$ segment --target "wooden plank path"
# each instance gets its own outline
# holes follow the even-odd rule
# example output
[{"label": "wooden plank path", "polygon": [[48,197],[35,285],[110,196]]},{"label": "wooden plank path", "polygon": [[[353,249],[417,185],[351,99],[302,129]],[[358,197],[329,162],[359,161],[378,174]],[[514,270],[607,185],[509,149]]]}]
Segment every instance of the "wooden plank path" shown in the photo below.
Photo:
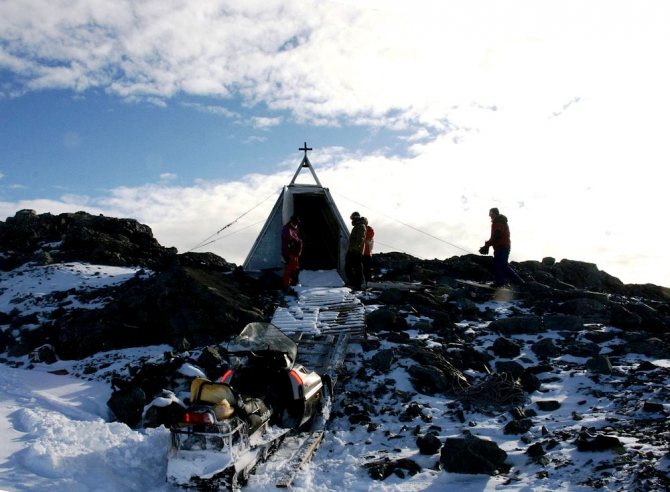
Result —
[{"label": "wooden plank path", "polygon": [[337,334],[346,333],[352,336],[365,336],[365,307],[357,297],[346,287],[303,287],[296,290],[296,296],[286,296],[286,307],[280,307],[275,311],[271,323],[287,334],[301,333],[320,334]]}]

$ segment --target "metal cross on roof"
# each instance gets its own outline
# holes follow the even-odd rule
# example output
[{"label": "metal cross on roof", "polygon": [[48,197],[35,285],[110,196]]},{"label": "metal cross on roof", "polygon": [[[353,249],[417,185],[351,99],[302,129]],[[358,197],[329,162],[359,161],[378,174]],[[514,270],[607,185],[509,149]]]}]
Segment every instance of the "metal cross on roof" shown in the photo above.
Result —
[{"label": "metal cross on roof", "polygon": [[314,149],[307,147],[307,143],[304,141],[304,146],[298,149],[301,151],[304,151],[304,155],[302,161],[295,174],[290,184],[290,186],[294,184],[296,179],[302,168],[308,167],[317,185],[322,186],[316,175],[307,156],[307,152]]},{"label": "metal cross on roof", "polygon": [[307,146],[306,142],[304,142],[304,147],[298,149],[301,151],[304,151],[305,155],[304,156],[306,159],[307,155],[307,151],[310,151],[314,149],[307,147]]}]

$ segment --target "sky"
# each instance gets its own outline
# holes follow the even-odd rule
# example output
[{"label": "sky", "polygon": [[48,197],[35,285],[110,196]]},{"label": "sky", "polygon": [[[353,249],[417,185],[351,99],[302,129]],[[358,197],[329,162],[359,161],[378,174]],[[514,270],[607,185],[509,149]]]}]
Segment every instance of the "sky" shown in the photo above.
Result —
[{"label": "sky", "polygon": [[[627,456],[652,458],[654,471],[663,476],[670,465],[665,439],[649,442],[644,432],[619,432],[610,425],[614,419],[622,424],[619,430],[634,426],[637,420],[664,419],[663,414],[646,412],[629,401],[659,401],[658,388],[668,384],[662,368],[651,374],[644,384],[634,385],[622,393],[621,385],[632,378],[646,378],[637,368],[643,360],[668,369],[670,360],[652,358],[633,352],[617,358],[613,375],[596,377],[583,368],[588,358],[565,355],[558,357],[550,378],[543,378],[543,391],[530,394],[527,409],[534,409],[538,400],[560,401],[560,408],[551,412],[539,410],[533,418],[533,428],[523,436],[504,433],[504,425],[512,419],[511,412],[466,410],[467,423],[461,423],[445,406],[451,399],[441,395],[417,394],[408,371],[409,359],[397,360],[389,373],[370,371],[370,361],[379,350],[397,349],[397,344],[381,337],[379,348],[365,350],[357,342],[349,345],[347,360],[352,373],[368,372],[371,377],[347,380],[347,392],[336,405],[346,404],[351,395],[375,392],[380,406],[401,410],[409,404],[398,399],[397,392],[408,394],[426,418],[404,423],[393,410],[369,413],[378,431],[370,432],[366,423],[352,424],[345,412],[331,418],[326,436],[311,461],[297,476],[292,488],[295,492],[344,490],[392,492],[457,490],[467,492],[502,490],[569,491],[594,489],[582,483],[602,477],[617,490],[632,489],[635,476],[626,466],[616,466],[616,452],[577,452],[574,437],[581,429],[617,436],[626,448]],[[167,428],[132,428],[114,421],[106,404],[111,394],[110,377],[129,374],[128,370],[153,361],[160,365],[171,346],[161,345],[97,353],[83,360],[59,360],[51,364],[29,362],[29,356],[3,358],[0,373],[0,492],[57,490],[123,492],[129,491],[174,492],[181,489],[166,483],[170,434]],[[74,263],[49,266],[25,265],[11,272],[0,272],[4,288],[0,294],[0,306],[12,305],[23,315],[36,313],[44,317],[57,308],[63,309],[62,302],[48,296],[56,292],[69,292],[74,285],[90,291],[125,282],[136,272],[132,269]],[[512,466],[512,473],[498,476],[459,474],[434,469],[438,455],[421,456],[417,451],[415,427],[438,429],[440,440],[462,436],[465,428],[478,438],[492,440],[507,453],[506,462]],[[287,295],[288,309],[297,319],[275,319],[278,327],[313,332],[313,321],[298,315],[302,299],[343,300],[352,296],[332,272],[302,272],[297,297]],[[409,458],[422,466],[422,472],[402,478],[393,475],[382,481],[370,479],[364,464],[386,458]],[[488,353],[498,335],[486,329],[488,322],[462,321],[458,325],[466,329],[473,347]],[[244,490],[251,492],[273,490],[279,467],[277,461],[260,465]],[[541,362],[529,346],[546,337],[560,343],[561,333],[548,332],[537,335],[513,335],[523,348],[519,360],[531,365]],[[409,314],[407,334],[416,342],[440,346],[443,341],[413,327],[416,322],[428,318]],[[520,311],[516,303],[489,301],[478,306],[504,318]],[[528,439],[546,446],[548,464],[535,464],[527,457]],[[615,338],[600,345],[605,355],[623,343],[618,328],[602,327]],[[204,376],[200,369],[186,362],[178,371],[188,377]],[[87,303],[71,295],[73,301],[64,308],[97,308],[98,301]],[[390,377],[396,383],[386,396],[378,394],[379,387],[387,386]],[[467,370],[474,382],[483,374]],[[557,445],[550,450],[547,443],[554,435]],[[365,308],[372,311],[380,306],[369,303]],[[188,392],[174,397],[187,398]],[[489,362],[493,368],[499,359]]]},{"label": "sky", "polygon": [[322,184],[329,188],[344,218],[357,209],[377,231],[376,252],[403,251],[428,260],[475,252],[489,236],[488,208],[497,207],[509,218],[513,244],[511,260],[571,259],[589,262],[628,283],[653,283],[670,287],[670,266],[665,249],[670,233],[660,222],[670,160],[666,138],[670,108],[669,25],[670,5],[664,1],[395,1],[234,1],[8,0],[0,1],[0,221],[25,208],[52,214],[79,211],[135,219],[150,226],[161,244],[186,252],[225,227],[205,249],[241,265],[282,187],[288,184],[301,160],[304,141],[313,149],[308,155]]}]

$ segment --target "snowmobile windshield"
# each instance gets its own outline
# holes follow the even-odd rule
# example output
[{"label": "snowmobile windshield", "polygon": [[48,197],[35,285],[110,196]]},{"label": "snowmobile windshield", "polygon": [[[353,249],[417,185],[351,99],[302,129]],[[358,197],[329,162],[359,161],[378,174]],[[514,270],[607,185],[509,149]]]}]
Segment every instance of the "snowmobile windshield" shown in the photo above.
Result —
[{"label": "snowmobile windshield", "polygon": [[293,341],[276,327],[269,323],[254,322],[247,325],[240,334],[230,342],[227,349],[229,354],[242,355],[259,355],[271,353],[280,354],[284,356],[282,359],[286,360],[288,368],[292,366],[296,358],[297,352],[297,346]]}]

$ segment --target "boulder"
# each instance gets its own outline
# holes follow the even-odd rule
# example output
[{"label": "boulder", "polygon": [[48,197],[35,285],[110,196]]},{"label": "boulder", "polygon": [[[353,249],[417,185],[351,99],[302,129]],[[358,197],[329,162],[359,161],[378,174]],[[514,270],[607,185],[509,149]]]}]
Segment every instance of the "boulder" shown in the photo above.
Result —
[{"label": "boulder", "polygon": [[531,345],[531,349],[538,357],[545,358],[558,357],[561,353],[560,349],[555,345],[553,340],[549,338],[539,340]]},{"label": "boulder", "polygon": [[137,426],[142,422],[143,410],[146,403],[146,395],[142,389],[136,386],[129,386],[124,388],[114,391],[107,403],[108,406],[117,420],[124,423],[133,428]]},{"label": "boulder", "polygon": [[503,318],[492,321],[489,325],[489,329],[500,334],[507,336],[522,334],[533,334],[542,333],[544,329],[541,316],[511,316],[507,318]]},{"label": "boulder", "polygon": [[440,462],[444,470],[453,473],[476,474],[484,474],[492,476],[508,472],[512,466],[506,463],[507,453],[498,447],[497,443],[472,436],[465,438],[446,438],[440,456]]},{"label": "boulder", "polygon": [[439,452],[442,444],[438,436],[433,433],[429,433],[418,437],[416,442],[419,449],[420,454],[425,455],[433,455]]},{"label": "boulder", "polygon": [[384,459],[364,464],[364,466],[367,470],[370,477],[376,480],[384,480],[390,476],[394,475],[400,478],[405,478],[405,473],[406,473],[412,476],[422,471],[421,466],[411,459],[406,458],[402,458],[395,460],[385,457]]},{"label": "boulder", "polygon": [[162,425],[168,428],[182,421],[186,406],[170,391],[164,391],[161,395],[153,400],[146,408],[142,420],[143,427],[148,428],[155,428]]},{"label": "boulder", "polygon": [[521,348],[518,342],[513,341],[507,338],[499,337],[494,342],[491,348],[494,354],[499,357],[508,358],[513,358],[519,356],[521,352]]}]

